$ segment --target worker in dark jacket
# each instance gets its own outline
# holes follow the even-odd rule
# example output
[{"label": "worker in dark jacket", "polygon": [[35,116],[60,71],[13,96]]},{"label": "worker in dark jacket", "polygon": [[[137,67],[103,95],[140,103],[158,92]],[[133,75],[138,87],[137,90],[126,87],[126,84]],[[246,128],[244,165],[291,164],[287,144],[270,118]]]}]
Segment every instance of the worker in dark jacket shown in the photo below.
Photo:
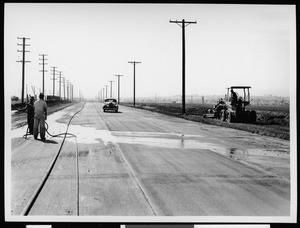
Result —
[{"label": "worker in dark jacket", "polygon": [[29,132],[29,134],[33,135],[31,134],[33,134],[34,118],[34,97],[32,96],[29,103],[27,103],[26,107],[19,109],[17,110],[19,111],[23,111],[27,110],[27,120]]}]

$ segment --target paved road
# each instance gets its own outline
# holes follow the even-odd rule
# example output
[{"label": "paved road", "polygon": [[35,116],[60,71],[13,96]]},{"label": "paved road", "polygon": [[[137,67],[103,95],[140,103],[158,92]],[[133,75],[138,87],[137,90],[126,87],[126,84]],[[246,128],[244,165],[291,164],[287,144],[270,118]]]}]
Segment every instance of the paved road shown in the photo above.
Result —
[{"label": "paved road", "polygon": [[[290,183],[289,142],[240,131],[196,123],[147,111],[121,106],[119,113],[102,112],[100,103],[86,103],[84,109],[73,118],[68,132],[75,134],[77,138],[67,138],[63,146],[60,155],[49,178],[30,211],[29,215],[98,215],[131,216],[149,215],[156,216],[290,216]],[[12,215],[19,215],[34,193],[60,146],[63,139],[47,137],[46,142],[36,141],[30,136],[25,140],[22,135],[26,128],[14,130],[12,135],[11,178],[11,207]],[[81,103],[49,116],[48,121],[50,134],[57,134],[65,131],[67,122],[72,114],[79,110]]]}]

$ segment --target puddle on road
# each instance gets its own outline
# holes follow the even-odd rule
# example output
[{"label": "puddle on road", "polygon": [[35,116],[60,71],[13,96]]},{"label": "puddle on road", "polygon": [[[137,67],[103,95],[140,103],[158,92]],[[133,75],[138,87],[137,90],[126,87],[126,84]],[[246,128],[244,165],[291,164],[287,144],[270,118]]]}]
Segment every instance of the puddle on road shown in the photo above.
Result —
[{"label": "puddle on road", "polygon": [[247,150],[236,148],[229,148],[227,151],[227,156],[232,159],[237,160],[244,160],[248,158],[249,154]]},{"label": "puddle on road", "polygon": [[97,143],[101,141],[106,145],[109,143],[135,144],[152,147],[158,147],[170,149],[207,149],[212,150],[219,153],[226,153],[226,148],[223,148],[215,144],[206,142],[200,142],[202,136],[198,135],[187,135],[175,133],[146,132],[127,132],[113,131],[101,130],[91,127],[76,125],[70,125],[69,132],[76,135],[78,143]]},{"label": "puddle on road", "polygon": [[[288,153],[283,153],[276,151],[271,151],[260,148],[248,148],[247,150],[240,148],[231,148],[227,146],[223,146],[213,143],[203,141],[205,137],[201,135],[195,135],[174,133],[152,132],[133,132],[113,131],[109,131],[102,129],[97,129],[91,126],[71,125],[70,124],[68,132],[76,135],[78,143],[90,144],[102,142],[107,146],[110,143],[115,143],[139,145],[151,147],[157,147],[169,149],[186,149],[201,150],[206,149],[226,156],[235,160],[247,160],[250,154],[256,156],[282,156]],[[66,110],[61,112],[52,114],[48,121],[49,123],[49,132],[52,134],[57,134],[65,132],[66,128],[66,124],[56,122],[55,120],[66,114]],[[14,131],[13,137],[19,136],[20,137],[25,133],[26,129],[25,127]]]},{"label": "puddle on road", "polygon": [[106,146],[110,143],[128,144],[145,146],[150,147],[157,147],[169,149],[183,149],[202,150],[206,149],[226,156],[231,159],[236,160],[248,160],[250,156],[268,156],[272,157],[279,156],[283,156],[287,153],[276,153],[273,151],[268,151],[262,148],[239,148],[227,146],[223,146],[218,144],[208,142],[204,142],[204,137],[200,135],[187,135],[175,133],[149,132],[133,132],[113,131],[109,131],[101,129],[97,129],[90,126],[70,125],[69,132],[76,135],[78,143],[96,143],[103,142]]}]

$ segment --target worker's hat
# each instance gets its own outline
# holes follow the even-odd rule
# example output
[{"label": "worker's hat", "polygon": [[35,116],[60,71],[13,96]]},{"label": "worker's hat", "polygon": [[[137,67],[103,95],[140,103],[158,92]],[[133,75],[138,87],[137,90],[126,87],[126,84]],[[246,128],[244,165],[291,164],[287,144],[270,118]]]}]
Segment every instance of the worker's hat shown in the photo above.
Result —
[{"label": "worker's hat", "polygon": [[31,100],[35,100],[34,96],[33,96],[29,99]]}]

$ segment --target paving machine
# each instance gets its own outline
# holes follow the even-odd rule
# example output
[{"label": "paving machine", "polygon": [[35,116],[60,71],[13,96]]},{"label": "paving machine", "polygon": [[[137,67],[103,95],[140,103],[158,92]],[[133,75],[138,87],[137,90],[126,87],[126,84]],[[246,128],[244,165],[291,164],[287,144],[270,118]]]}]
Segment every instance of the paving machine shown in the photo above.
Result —
[{"label": "paving machine", "polygon": [[225,95],[225,99],[220,99],[216,105],[212,108],[207,110],[203,117],[208,118],[217,118],[223,121],[232,122],[239,122],[252,123],[256,122],[257,115],[255,111],[246,110],[246,106],[250,104],[251,100],[250,99],[250,93],[249,89],[252,88],[249,86],[232,86],[227,89],[227,94]]}]

